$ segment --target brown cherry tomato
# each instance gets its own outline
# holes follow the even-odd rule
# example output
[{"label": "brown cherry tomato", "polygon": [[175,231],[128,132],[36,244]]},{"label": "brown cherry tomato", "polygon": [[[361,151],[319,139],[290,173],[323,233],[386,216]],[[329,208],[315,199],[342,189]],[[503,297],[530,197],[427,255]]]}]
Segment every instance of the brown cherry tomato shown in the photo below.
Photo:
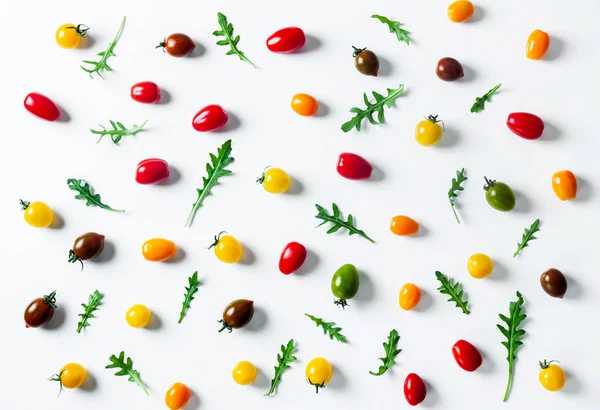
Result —
[{"label": "brown cherry tomato", "polygon": [[549,48],[550,44],[550,39],[549,35],[545,32],[541,30],[534,30],[530,35],[527,42],[526,50],[526,54],[527,58],[535,60],[539,60],[543,58],[547,52]]},{"label": "brown cherry tomato", "polygon": [[441,80],[450,82],[458,80],[464,76],[463,66],[456,59],[449,57],[445,57],[440,59],[437,65],[436,70],[436,74]]},{"label": "brown cherry tomato", "polygon": [[393,217],[390,224],[390,230],[395,234],[400,236],[404,236],[413,235],[417,233],[419,229],[419,225],[416,221],[411,218],[407,216],[402,215],[398,215]]},{"label": "brown cherry tomato", "polygon": [[541,286],[546,293],[551,296],[557,298],[563,298],[567,290],[567,281],[565,277],[562,272],[557,269],[552,268],[541,274],[540,281]]},{"label": "brown cherry tomato", "polygon": [[475,10],[472,2],[467,0],[459,0],[454,2],[449,6],[447,11],[449,19],[453,22],[461,23],[469,20],[473,15]]},{"label": "brown cherry tomato", "polygon": [[36,328],[44,325],[49,322],[53,315],[56,308],[56,290],[47,295],[36,299],[29,304],[24,313],[24,319],[27,327]]},{"label": "brown cherry tomato", "polygon": [[354,52],[353,51],[354,62],[356,69],[361,73],[365,75],[377,76],[379,67],[379,62],[378,58],[375,53],[365,48],[358,48],[353,46]]},{"label": "brown cherry tomato", "polygon": [[557,197],[562,201],[571,200],[576,198],[577,190],[577,181],[575,175],[571,171],[567,170],[562,170],[554,173],[552,179],[552,187]]},{"label": "brown cherry tomato", "polygon": [[223,313],[222,318],[219,322],[222,324],[222,328],[218,331],[221,332],[226,329],[231,333],[232,329],[238,329],[247,325],[253,317],[254,311],[254,302],[246,299],[238,299],[227,305]]},{"label": "brown cherry tomato", "polygon": [[88,232],[78,237],[75,241],[73,247],[69,252],[69,262],[73,263],[77,261],[81,263],[83,271],[83,260],[88,260],[96,257],[101,253],[104,248],[104,240],[105,236],[94,232]]},{"label": "brown cherry tomato", "polygon": [[164,41],[159,44],[156,48],[163,48],[163,51],[174,57],[184,57],[190,54],[194,50],[196,46],[192,39],[185,34],[179,33],[175,33],[168,36]]}]

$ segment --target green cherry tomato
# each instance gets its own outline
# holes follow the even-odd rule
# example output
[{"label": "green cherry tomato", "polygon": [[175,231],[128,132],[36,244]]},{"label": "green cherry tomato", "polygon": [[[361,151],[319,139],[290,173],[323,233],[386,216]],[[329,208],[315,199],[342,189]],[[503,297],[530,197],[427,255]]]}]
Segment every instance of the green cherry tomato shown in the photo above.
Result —
[{"label": "green cherry tomato", "polygon": [[483,189],[486,191],[486,201],[496,210],[505,212],[510,211],[515,207],[515,196],[511,188],[506,184],[502,182],[497,182],[491,179],[485,178],[486,184]]},{"label": "green cherry tomato", "polygon": [[348,306],[347,301],[355,296],[359,287],[359,275],[355,266],[351,264],[345,264],[338,269],[333,275],[331,283],[331,289],[334,296],[339,299],[334,301],[335,304],[344,307]]}]

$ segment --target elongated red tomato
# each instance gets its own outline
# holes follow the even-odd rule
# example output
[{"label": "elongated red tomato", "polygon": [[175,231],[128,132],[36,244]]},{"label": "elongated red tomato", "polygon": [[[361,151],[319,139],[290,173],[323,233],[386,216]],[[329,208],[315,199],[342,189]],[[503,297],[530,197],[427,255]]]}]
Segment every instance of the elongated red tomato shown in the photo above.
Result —
[{"label": "elongated red tomato", "polygon": [[156,184],[165,180],[169,177],[170,173],[167,162],[165,160],[156,158],[150,158],[142,161],[138,164],[135,179],[140,184]]},{"label": "elongated red tomato", "polygon": [[267,39],[266,44],[269,50],[275,53],[290,53],[299,50],[305,43],[306,39],[303,30],[298,27],[289,27],[278,30]]},{"label": "elongated red tomato", "polygon": [[137,102],[149,104],[158,102],[160,99],[160,89],[156,83],[149,81],[145,81],[134,84],[131,88],[131,98]]},{"label": "elongated red tomato", "polygon": [[36,116],[42,119],[49,121],[56,121],[60,116],[60,112],[58,108],[54,102],[49,98],[42,94],[35,92],[33,92],[28,94],[25,98],[24,103],[25,108],[31,113]]},{"label": "elongated red tomato", "polygon": [[353,180],[362,180],[370,178],[373,168],[371,164],[364,158],[356,154],[344,152],[338,156],[337,171],[342,177]]},{"label": "elongated red tomato", "polygon": [[517,135],[525,139],[532,140],[538,139],[542,136],[544,129],[544,123],[541,118],[533,114],[525,112],[517,112],[509,114],[506,124],[510,130]]},{"label": "elongated red tomato", "polygon": [[470,343],[462,339],[453,344],[452,351],[454,358],[459,366],[463,369],[469,372],[473,372],[482,365],[482,357],[480,353],[477,348]]},{"label": "elongated red tomato", "polygon": [[307,254],[306,248],[301,244],[297,242],[291,242],[286,245],[281,254],[279,264],[279,268],[282,273],[286,275],[290,274],[296,271],[301,267],[304,262],[306,258]]},{"label": "elongated red tomato", "polygon": [[224,109],[219,105],[212,104],[214,105],[209,105],[203,108],[194,116],[192,124],[196,131],[204,132],[213,131],[227,124],[228,116]]},{"label": "elongated red tomato", "polygon": [[415,406],[423,402],[426,396],[427,392],[426,386],[421,377],[414,373],[410,373],[406,378],[404,384],[404,394],[407,401],[410,405]]}]

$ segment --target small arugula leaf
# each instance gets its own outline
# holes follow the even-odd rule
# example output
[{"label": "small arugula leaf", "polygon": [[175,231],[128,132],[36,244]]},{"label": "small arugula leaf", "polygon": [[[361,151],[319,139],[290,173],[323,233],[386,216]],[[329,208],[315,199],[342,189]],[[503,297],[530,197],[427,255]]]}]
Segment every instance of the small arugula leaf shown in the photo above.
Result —
[{"label": "small arugula leaf", "polygon": [[186,292],[184,295],[184,300],[182,306],[178,323],[181,323],[183,319],[186,315],[187,310],[190,308],[190,304],[193,299],[194,301],[194,295],[198,290],[201,283],[198,279],[198,273],[197,271],[192,274],[188,279],[189,287],[185,287]]},{"label": "small arugula leaf", "polygon": [[329,215],[327,210],[317,203],[315,205],[319,213],[314,217],[324,221],[317,226],[317,228],[328,222],[334,223],[333,225],[327,232],[328,235],[336,232],[343,227],[349,231],[349,236],[357,234],[372,243],[376,243],[371,238],[367,236],[365,232],[357,229],[354,225],[354,218],[352,214],[348,215],[347,221],[344,221],[340,210],[337,204],[332,203],[333,215]]},{"label": "small arugula leaf", "polygon": [[101,202],[101,198],[99,194],[94,194],[91,187],[88,182],[82,179],[77,179],[71,178],[66,180],[67,182],[69,189],[70,189],[79,193],[75,197],[75,199],[81,199],[86,200],[86,206],[97,206],[104,209],[115,212],[125,212],[124,210],[120,210],[114,209],[107,205]]},{"label": "small arugula leaf", "polygon": [[317,318],[314,316],[308,314],[304,314],[309,318],[315,323],[317,327],[322,327],[325,335],[328,335],[331,340],[335,339],[342,343],[347,343],[346,337],[339,332],[343,329],[339,327],[335,327],[335,322],[326,322],[321,318]]},{"label": "small arugula leaf", "polygon": [[294,345],[294,340],[290,339],[286,345],[281,345],[281,354],[278,354],[277,357],[278,364],[274,368],[275,374],[271,382],[270,390],[263,396],[270,396],[274,393],[276,388],[280,383],[283,372],[291,367],[290,364],[298,359],[292,355],[295,348]]},{"label": "small arugula leaf", "polygon": [[102,301],[103,295],[98,292],[100,291],[96,290],[88,296],[88,304],[80,304],[84,309],[84,313],[78,315],[83,319],[78,323],[77,333],[81,333],[82,328],[90,326],[88,320],[95,317],[93,312],[97,310]]},{"label": "small arugula leaf", "polygon": [[469,314],[470,312],[468,309],[468,301],[463,299],[464,292],[461,288],[461,284],[457,281],[454,285],[453,280],[440,272],[436,270],[435,274],[437,279],[442,285],[437,289],[440,293],[445,294],[450,296],[447,302],[455,302],[457,307],[461,308],[464,314]]},{"label": "small arugula leaf", "polygon": [[141,379],[140,373],[136,370],[133,369],[133,363],[130,357],[125,358],[125,354],[122,350],[118,357],[113,354],[108,358],[112,362],[104,368],[106,369],[121,369],[115,373],[115,376],[129,376],[128,381],[136,383],[148,396],[149,394],[146,387]]},{"label": "small arugula leaf", "polygon": [[[375,99],[375,103],[371,103],[368,98],[366,93],[363,94],[363,99],[367,108],[365,110],[355,107],[351,108],[350,112],[357,114],[353,118],[342,125],[341,128],[343,132],[347,132],[354,128],[359,132],[361,129],[361,121],[366,118],[372,125],[385,124],[384,110],[384,106],[390,108],[393,106],[394,102],[402,93],[404,89],[404,85],[401,83],[397,89],[392,89],[388,88],[386,97],[376,92],[372,92]],[[373,117],[374,113],[378,115],[376,121]]]},{"label": "small arugula leaf", "polygon": [[91,79],[95,78],[91,74],[96,73],[100,78],[104,79],[101,73],[100,74],[101,70],[112,71],[112,67],[108,66],[107,62],[110,57],[115,56],[114,49],[118,42],[124,27],[126,19],[124,15],[122,22],[118,31],[113,41],[109,44],[108,48],[103,51],[99,52],[97,55],[101,57],[100,61],[97,62],[89,60],[83,60],[83,63],[93,66],[93,68],[87,68],[83,66],[80,66],[83,70],[89,74]]},{"label": "small arugula leaf", "polygon": [[491,98],[497,91],[501,86],[501,84],[498,84],[493,88],[486,93],[481,97],[477,97],[475,102],[471,108],[470,112],[473,113],[478,113],[484,110],[486,101],[487,102],[491,102]]},{"label": "small arugula leaf", "polygon": [[455,207],[455,199],[458,195],[457,196],[458,191],[462,191],[465,189],[460,185],[468,179],[465,174],[465,170],[463,167],[460,171],[456,170],[456,178],[453,178],[451,182],[451,187],[448,192],[448,196],[454,215],[456,219],[459,224],[461,223],[457,215]]},{"label": "small arugula leaf", "polygon": [[401,28],[400,27],[400,22],[391,20],[384,16],[375,14],[371,16],[371,17],[376,19],[385,24],[388,25],[390,33],[395,33],[398,40],[404,42],[408,45],[410,44],[410,40],[408,36],[409,32]]},{"label": "small arugula leaf", "polygon": [[508,382],[503,401],[506,402],[510,391],[513,377],[514,365],[516,358],[516,351],[523,343],[520,339],[526,334],[525,330],[519,328],[519,326],[527,316],[521,312],[524,301],[521,293],[516,291],[517,301],[511,301],[509,305],[509,317],[499,314],[500,319],[506,324],[506,328],[497,323],[497,327],[508,341],[501,342],[503,346],[505,346],[508,351],[507,359],[509,363],[509,367]]},{"label": "small arugula leaf", "polygon": [[218,149],[216,157],[212,152],[209,159],[212,161],[206,164],[207,177],[203,177],[203,185],[202,189],[197,189],[198,198],[192,207],[192,209],[188,216],[185,226],[190,227],[196,213],[201,206],[204,198],[210,195],[210,190],[217,184],[220,177],[230,175],[232,171],[225,169],[230,163],[234,162],[234,158],[230,156],[232,151],[231,144],[232,140],[228,140]]},{"label": "small arugula leaf", "polygon": [[517,257],[524,248],[529,246],[529,241],[538,239],[533,235],[541,230],[539,228],[540,224],[540,220],[536,219],[531,225],[529,229],[525,228],[524,234],[522,236],[522,242],[518,243],[518,247],[516,251],[513,255],[513,257]]},{"label": "small arugula leaf", "polygon": [[98,143],[102,140],[104,136],[108,135],[112,140],[114,144],[118,144],[123,136],[131,136],[135,135],[141,131],[147,122],[147,119],[143,124],[139,125],[133,124],[133,128],[127,129],[121,122],[117,122],[110,120],[110,123],[113,128],[112,130],[107,130],[103,125],[99,125],[103,130],[98,130],[90,129],[91,133],[97,135],[101,135],[97,142]]},{"label": "small arugula leaf", "polygon": [[226,53],[226,55],[236,55],[243,61],[247,62],[255,68],[257,68],[245,55],[242,51],[237,48],[237,46],[240,40],[240,35],[235,35],[234,37],[233,31],[234,29],[232,24],[227,22],[227,17],[219,11],[218,14],[218,23],[222,30],[213,31],[213,35],[219,37],[224,36],[225,39],[217,41],[216,44],[222,46],[228,46],[231,48]]},{"label": "small arugula leaf", "polygon": [[387,339],[387,343],[384,341],[383,345],[385,352],[385,357],[379,359],[384,363],[379,366],[378,372],[369,371],[370,375],[378,376],[382,375],[390,368],[395,364],[395,358],[403,349],[397,349],[397,344],[400,338],[397,331],[394,329],[392,329],[389,334]]}]

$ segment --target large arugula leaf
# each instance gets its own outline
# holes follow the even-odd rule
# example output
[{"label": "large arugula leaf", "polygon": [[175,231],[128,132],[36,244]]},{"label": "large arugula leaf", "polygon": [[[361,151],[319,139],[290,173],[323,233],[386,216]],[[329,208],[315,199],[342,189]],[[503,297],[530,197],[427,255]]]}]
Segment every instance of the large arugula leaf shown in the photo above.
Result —
[{"label": "large arugula leaf", "polygon": [[457,307],[461,308],[464,314],[470,314],[470,311],[468,309],[468,301],[463,299],[464,292],[461,288],[461,284],[457,281],[457,282],[453,284],[453,280],[440,272],[436,270],[435,274],[437,279],[442,285],[437,289],[440,293],[445,294],[449,296],[448,302],[455,302]]},{"label": "large arugula leaf", "polygon": [[77,315],[82,318],[78,325],[77,329],[77,333],[81,333],[82,329],[89,326],[88,320],[95,317],[93,313],[97,310],[102,301],[103,296],[97,289],[91,294],[89,296],[87,305],[84,303],[80,305],[84,308],[84,313]]},{"label": "large arugula leaf", "polygon": [[510,391],[512,383],[514,369],[514,365],[516,358],[516,351],[523,343],[520,339],[526,334],[525,330],[519,328],[519,326],[527,316],[521,312],[524,301],[521,293],[516,291],[517,301],[511,301],[509,305],[509,317],[499,314],[500,319],[506,324],[506,328],[499,324],[496,326],[507,339],[507,341],[500,342],[505,346],[508,351],[507,361],[509,362],[509,370],[507,387],[503,401],[507,401]]},{"label": "large arugula leaf", "polygon": [[408,45],[410,44],[410,40],[408,36],[409,32],[401,28],[400,27],[400,22],[391,20],[384,16],[375,14],[370,17],[374,18],[387,25],[390,31],[390,33],[394,33],[399,41],[404,42]]},{"label": "large arugula leaf", "polygon": [[304,314],[309,318],[315,323],[317,327],[322,327],[324,334],[328,336],[332,341],[334,338],[338,341],[342,343],[347,343],[346,337],[340,333],[342,328],[335,326],[335,322],[327,322],[322,319],[309,314]]},{"label": "large arugula leaf", "polygon": [[189,287],[185,287],[186,292],[184,296],[184,300],[182,304],[182,307],[179,318],[178,323],[181,323],[183,319],[186,315],[187,311],[190,307],[191,300],[194,300],[194,295],[198,290],[201,283],[198,278],[198,273],[196,270],[188,279]]},{"label": "large arugula leaf", "polygon": [[372,243],[375,243],[371,238],[367,236],[365,232],[356,228],[354,225],[354,218],[352,214],[348,215],[347,221],[344,221],[340,210],[337,204],[332,203],[333,215],[329,215],[327,210],[319,204],[315,204],[318,211],[318,214],[314,217],[323,221],[316,227],[319,227],[328,222],[334,223],[332,227],[328,229],[327,234],[331,234],[336,232],[343,227],[348,230],[350,236],[357,234]]},{"label": "large arugula leaf", "polygon": [[390,368],[395,364],[395,358],[403,349],[397,349],[397,344],[400,338],[397,331],[393,328],[389,333],[386,344],[384,341],[383,345],[385,352],[385,357],[379,359],[384,363],[379,366],[378,372],[369,371],[370,375],[378,376],[382,375]]},{"label": "large arugula leaf", "polygon": [[217,41],[216,44],[222,46],[228,46],[231,48],[226,53],[226,55],[237,55],[241,60],[246,62],[256,68],[255,64],[250,61],[241,50],[239,50],[237,46],[240,40],[240,36],[233,33],[234,29],[233,25],[227,21],[227,17],[219,11],[218,14],[218,23],[222,30],[213,31],[213,35],[218,37],[223,35],[225,39]]},{"label": "large arugula leaf", "polygon": [[136,370],[133,369],[133,363],[130,357],[125,358],[125,354],[124,351],[121,351],[118,357],[113,354],[108,359],[112,362],[104,368],[108,369],[116,368],[121,369],[115,373],[115,376],[129,376],[128,381],[136,383],[148,396],[149,394],[146,387],[141,379],[140,373]]},{"label": "large arugula leaf", "polygon": [[274,368],[275,374],[271,382],[270,389],[264,396],[269,396],[274,393],[276,388],[281,381],[281,377],[284,371],[291,368],[290,364],[298,359],[292,355],[295,348],[293,339],[290,339],[286,345],[281,345],[281,354],[278,354],[277,357],[278,364]]},{"label": "large arugula leaf", "polygon": [[75,199],[81,199],[86,200],[86,206],[97,206],[104,209],[115,212],[125,212],[124,210],[120,210],[114,209],[106,204],[102,203],[101,198],[99,194],[94,194],[91,187],[88,182],[82,179],[77,179],[71,178],[66,180],[67,182],[69,189],[70,189],[79,193],[75,197]]},{"label": "large arugula leaf", "polygon": [[[404,85],[401,83],[397,89],[392,89],[388,88],[386,97],[374,91],[372,93],[376,101],[375,103],[371,103],[368,98],[366,93],[363,94],[363,99],[367,108],[363,110],[357,107],[350,108],[350,112],[357,114],[353,118],[342,125],[341,128],[345,133],[356,127],[357,132],[361,130],[361,121],[366,118],[371,124],[376,125],[385,123],[384,110],[384,106],[390,108],[393,106],[394,102],[402,93],[404,89]],[[377,114],[377,120],[373,119],[373,114]]]}]

